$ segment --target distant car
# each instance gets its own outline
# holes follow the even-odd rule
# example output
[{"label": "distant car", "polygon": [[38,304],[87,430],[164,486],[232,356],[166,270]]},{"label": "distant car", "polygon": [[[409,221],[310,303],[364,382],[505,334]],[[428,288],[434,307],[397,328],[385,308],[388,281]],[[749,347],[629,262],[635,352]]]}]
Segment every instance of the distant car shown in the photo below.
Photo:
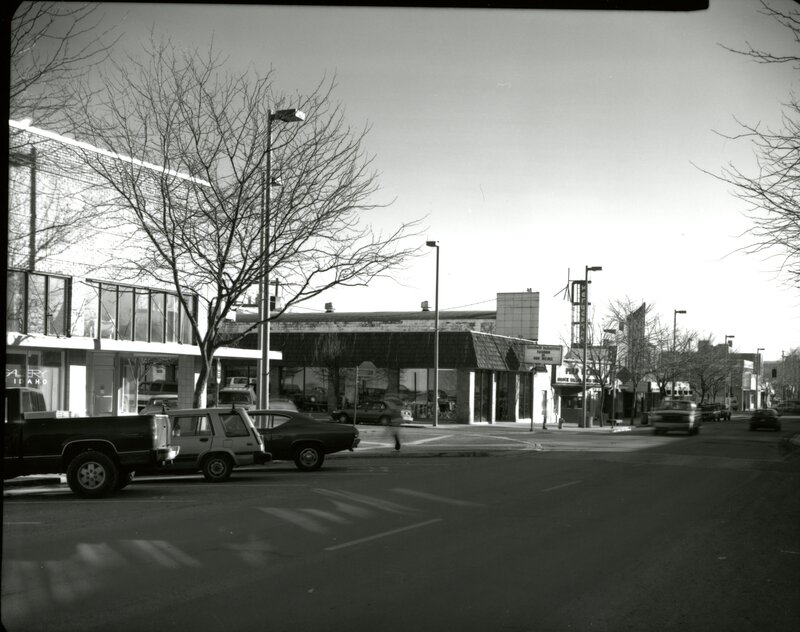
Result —
[{"label": "distant car", "polygon": [[226,387],[219,390],[219,395],[215,404],[220,407],[227,406],[233,406],[242,407],[248,410],[253,409],[257,406],[257,400],[255,392],[252,388],[246,387]]},{"label": "distant car", "polygon": [[686,400],[667,400],[662,402],[661,406],[649,415],[650,422],[653,426],[654,434],[665,434],[674,430],[685,431],[690,435],[698,435],[702,422],[701,414],[694,402]]},{"label": "distant car", "polygon": [[138,410],[140,411],[145,407],[149,405],[154,397],[160,397],[166,395],[175,395],[177,398],[178,388],[177,382],[154,381],[152,382],[143,382],[139,384],[137,397],[138,399]]},{"label": "distant car", "polygon": [[331,414],[333,419],[341,423],[357,423],[391,425],[399,424],[413,421],[413,416],[408,405],[399,398],[395,397],[387,397],[381,400],[367,401],[355,408],[351,407],[345,407],[334,410]]},{"label": "distant car", "polygon": [[776,409],[767,408],[765,409],[756,409],[751,415],[749,423],[749,429],[752,431],[762,428],[772,429],[776,431],[781,431],[781,425],[778,412]]},{"label": "distant car", "polygon": [[719,405],[714,403],[706,403],[698,405],[698,409],[700,412],[701,418],[703,422],[717,422],[722,420],[722,414]]},{"label": "distant car", "polygon": [[777,405],[775,409],[779,416],[789,414],[791,415],[800,414],[800,401],[788,401]]},{"label": "distant car", "polygon": [[138,412],[140,414],[156,414],[166,412],[178,408],[178,395],[163,395],[161,396],[151,398],[150,403]]},{"label": "distant car", "polygon": [[728,407],[721,403],[716,403],[715,405],[718,409],[719,413],[720,421],[730,421],[731,417],[731,409]]},{"label": "distant car", "polygon": [[298,412],[274,409],[248,411],[248,415],[263,438],[266,451],[271,453],[275,460],[293,460],[300,471],[314,471],[321,467],[327,454],[347,450],[353,450],[360,443],[359,430],[351,425],[345,425],[314,419]]}]

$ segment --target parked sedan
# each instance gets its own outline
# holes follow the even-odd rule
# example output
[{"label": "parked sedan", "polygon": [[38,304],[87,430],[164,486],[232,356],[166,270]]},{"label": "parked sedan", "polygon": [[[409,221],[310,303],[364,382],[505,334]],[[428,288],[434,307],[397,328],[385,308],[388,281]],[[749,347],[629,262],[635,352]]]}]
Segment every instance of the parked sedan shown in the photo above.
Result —
[{"label": "parked sedan", "polygon": [[399,398],[387,397],[381,400],[369,401],[359,404],[357,408],[347,407],[334,410],[331,414],[334,420],[344,424],[359,423],[371,424],[394,425],[413,421],[413,417],[409,406]]},{"label": "parked sedan", "polygon": [[751,415],[749,423],[749,429],[753,431],[760,428],[765,428],[772,429],[776,431],[781,431],[781,426],[778,411],[770,408],[764,409],[756,409]]},{"label": "parked sedan", "polygon": [[297,412],[284,410],[272,409],[247,411],[249,416],[264,439],[265,449],[276,460],[293,460],[300,471],[312,471],[320,469],[325,459],[325,455],[346,450],[352,451],[360,442],[358,429],[351,425],[344,425],[318,420]]}]

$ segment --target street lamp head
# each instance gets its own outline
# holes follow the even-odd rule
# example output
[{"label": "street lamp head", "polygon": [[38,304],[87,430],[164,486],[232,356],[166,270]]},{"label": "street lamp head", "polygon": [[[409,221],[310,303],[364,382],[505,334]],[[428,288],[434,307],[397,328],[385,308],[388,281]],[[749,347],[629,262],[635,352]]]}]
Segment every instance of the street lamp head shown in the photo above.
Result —
[{"label": "street lamp head", "polygon": [[606,333],[612,334],[616,334],[617,333],[617,329],[613,328],[608,328],[610,329],[604,329],[603,331]]},{"label": "street lamp head", "polygon": [[439,242],[437,241],[426,241],[426,246],[430,247],[434,247],[438,248],[439,246]]},{"label": "street lamp head", "polygon": [[674,310],[674,313],[677,314],[685,314],[687,313],[686,310]]},{"label": "street lamp head", "polygon": [[600,266],[587,266],[586,269],[588,271],[602,271],[602,267]]},{"label": "street lamp head", "polygon": [[284,122],[300,122],[304,121],[306,117],[305,113],[297,109],[285,109],[283,110],[278,110],[270,114],[271,120],[278,120]]}]

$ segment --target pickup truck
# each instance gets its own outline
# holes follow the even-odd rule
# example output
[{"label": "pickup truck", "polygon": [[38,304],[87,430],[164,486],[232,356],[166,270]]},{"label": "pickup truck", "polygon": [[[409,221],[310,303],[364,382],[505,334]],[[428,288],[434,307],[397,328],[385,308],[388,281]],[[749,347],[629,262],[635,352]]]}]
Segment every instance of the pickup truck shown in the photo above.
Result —
[{"label": "pickup truck", "polygon": [[125,487],[132,479],[134,472],[142,468],[158,466],[170,461],[178,455],[178,447],[171,443],[172,432],[169,417],[161,414],[111,417],[79,417],[67,411],[46,411],[43,393],[31,387],[6,388],[5,407],[3,477],[7,479],[23,475],[65,473],[70,488],[75,494],[88,498],[104,497]]},{"label": "pickup truck", "polygon": [[675,430],[685,431],[690,435],[698,434],[702,421],[702,414],[694,402],[686,400],[667,400],[662,403],[660,407],[652,412],[649,417],[654,429],[654,434],[665,434],[670,431]]},{"label": "pickup truck", "polygon": [[148,473],[157,473],[185,471],[195,472],[200,471],[208,482],[222,482],[230,477],[233,469],[238,466],[265,464],[272,460],[272,454],[265,452],[263,439],[244,408],[231,406],[199,409],[171,409],[166,411],[172,426],[172,443],[180,448],[178,456],[164,468],[148,468]]}]

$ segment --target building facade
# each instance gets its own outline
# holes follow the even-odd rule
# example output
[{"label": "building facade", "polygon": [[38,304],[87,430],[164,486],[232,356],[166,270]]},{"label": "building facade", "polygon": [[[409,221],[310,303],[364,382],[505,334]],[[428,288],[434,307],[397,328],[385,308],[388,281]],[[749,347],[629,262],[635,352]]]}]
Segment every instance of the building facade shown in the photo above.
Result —
[{"label": "building facade", "polygon": [[[408,404],[417,420],[431,420],[438,404],[440,419],[452,423],[493,423],[499,421],[543,423],[555,416],[550,374],[545,366],[525,363],[525,347],[535,342],[538,335],[538,292],[498,293],[496,311],[447,311],[439,313],[439,393],[434,397],[434,356],[435,314],[424,305],[420,312],[335,312],[331,305],[325,313],[310,314],[284,313],[271,324],[271,348],[277,350],[283,358],[271,364],[270,394],[291,397],[304,410],[326,410],[363,400],[398,397]],[[256,381],[257,362],[222,361],[222,381]],[[229,325],[229,333],[237,333],[258,318],[256,307],[237,310],[236,322]],[[247,336],[241,344],[255,349],[257,335]]]},{"label": "building facade", "polygon": [[[202,304],[196,292],[179,297],[173,286],[145,287],[131,282],[106,254],[131,248],[137,237],[133,225],[103,225],[103,207],[112,196],[77,156],[75,151],[92,152],[92,148],[65,137],[10,121],[17,153],[11,156],[9,174],[9,241],[6,307],[6,387],[24,385],[40,388],[50,409],[66,409],[85,415],[135,414],[141,404],[140,384],[159,381],[178,384],[179,403],[190,408],[199,371],[199,352],[189,320],[189,311],[202,323]],[[245,359],[259,355],[249,350],[222,348],[217,357]],[[111,161],[119,159],[96,150],[97,160]],[[96,222],[80,220],[91,216]]]}]

